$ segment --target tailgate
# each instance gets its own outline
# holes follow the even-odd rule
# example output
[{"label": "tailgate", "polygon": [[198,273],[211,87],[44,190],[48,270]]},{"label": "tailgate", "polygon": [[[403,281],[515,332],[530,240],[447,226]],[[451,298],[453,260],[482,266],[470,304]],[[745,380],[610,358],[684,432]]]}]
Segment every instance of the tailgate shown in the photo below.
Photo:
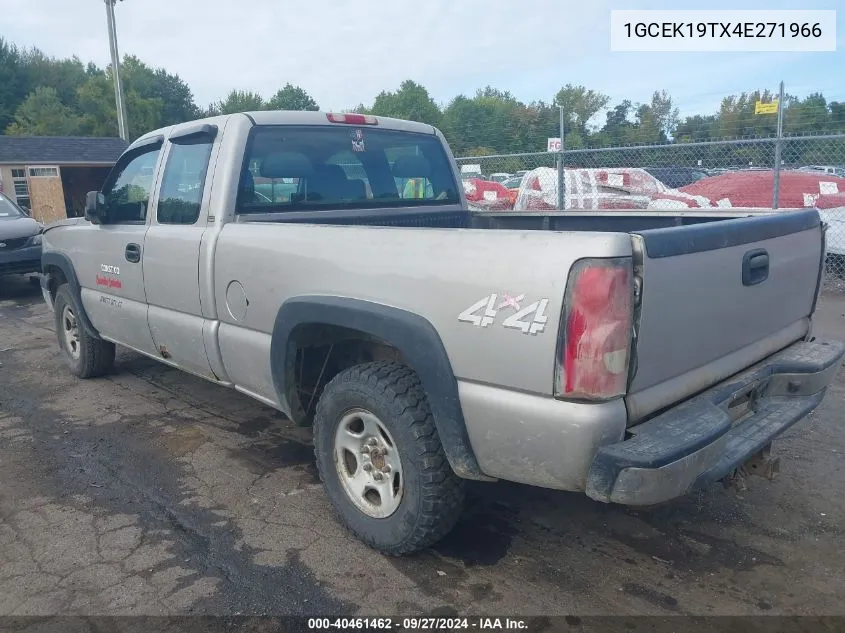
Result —
[{"label": "tailgate", "polygon": [[820,279],[824,232],[816,210],[779,213],[644,231],[634,235],[635,246],[640,250],[642,287],[634,361],[636,369],[626,400],[630,422],[636,422],[653,412],[700,391],[766,357],[807,334]]}]

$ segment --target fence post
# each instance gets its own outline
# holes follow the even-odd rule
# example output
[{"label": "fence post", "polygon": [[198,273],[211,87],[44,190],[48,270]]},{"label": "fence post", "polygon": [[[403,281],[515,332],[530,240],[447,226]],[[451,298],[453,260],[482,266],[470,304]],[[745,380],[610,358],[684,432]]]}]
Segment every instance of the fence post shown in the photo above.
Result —
[{"label": "fence post", "polygon": [[773,194],[772,209],[779,209],[780,176],[782,159],[783,119],[784,97],[784,82],[781,80],[779,90],[777,120],[777,128],[775,146],[775,160],[773,180]]},{"label": "fence post", "polygon": [[564,133],[565,114],[563,106],[558,106],[560,113],[560,144],[557,158],[558,180],[558,202],[557,206],[559,211],[563,211],[565,207],[566,194],[565,189],[565,177],[564,154]]}]

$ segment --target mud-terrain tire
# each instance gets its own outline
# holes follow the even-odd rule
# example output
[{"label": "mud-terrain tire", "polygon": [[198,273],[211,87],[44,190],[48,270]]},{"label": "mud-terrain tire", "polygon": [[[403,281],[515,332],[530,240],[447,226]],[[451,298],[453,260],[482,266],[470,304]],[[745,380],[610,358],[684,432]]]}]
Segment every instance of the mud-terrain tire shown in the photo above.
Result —
[{"label": "mud-terrain tire", "polygon": [[388,555],[405,555],[427,548],[441,539],[453,528],[460,516],[464,500],[464,482],[451,469],[439,438],[425,394],[418,377],[410,368],[395,362],[379,361],[359,365],[342,371],[329,382],[319,399],[314,422],[314,442],[317,466],[329,500],[349,530],[370,547]]},{"label": "mud-terrain tire", "polygon": [[54,308],[56,332],[63,358],[74,375],[84,379],[101,376],[111,371],[115,356],[115,344],[93,337],[86,332],[79,318],[81,307],[77,303],[67,285],[63,284],[58,288],[54,301]]}]

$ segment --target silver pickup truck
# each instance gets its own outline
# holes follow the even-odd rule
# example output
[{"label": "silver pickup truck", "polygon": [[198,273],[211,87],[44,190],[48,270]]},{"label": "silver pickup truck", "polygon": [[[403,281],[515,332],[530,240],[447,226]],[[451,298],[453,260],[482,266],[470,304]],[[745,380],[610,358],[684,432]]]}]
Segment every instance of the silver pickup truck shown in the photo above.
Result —
[{"label": "silver pickup truck", "polygon": [[821,287],[825,229],[816,210],[770,213],[725,210],[699,215],[656,213],[470,213],[456,165],[442,134],[428,125],[365,115],[310,112],[255,112],[216,117],[151,132],[135,141],[118,161],[101,192],[90,192],[85,217],[48,226],[43,236],[42,289],[54,313],[60,348],[72,372],[83,379],[101,375],[112,368],[116,343],[250,396],[304,425],[313,425],[316,460],[328,497],[345,524],[363,541],[386,554],[405,554],[427,547],[449,532],[461,512],[464,479],[503,480],[584,493],[599,501],[634,505],[658,503],[745,471],[772,467],[767,454],[773,439],[818,406],[843,357],[843,343],[814,339],[810,324]]}]

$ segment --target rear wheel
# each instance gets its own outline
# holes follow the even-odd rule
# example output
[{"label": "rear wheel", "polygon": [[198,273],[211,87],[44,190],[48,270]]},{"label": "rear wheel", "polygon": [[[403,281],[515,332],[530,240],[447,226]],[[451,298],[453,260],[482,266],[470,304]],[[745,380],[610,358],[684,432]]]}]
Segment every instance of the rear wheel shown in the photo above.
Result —
[{"label": "rear wheel", "polygon": [[115,344],[94,337],[87,333],[80,321],[81,310],[66,284],[59,287],[54,302],[54,308],[56,323],[56,331],[61,351],[65,361],[73,374],[81,378],[90,378],[103,375],[112,369],[115,356]]},{"label": "rear wheel", "polygon": [[314,422],[314,442],[318,469],[331,503],[347,527],[366,544],[384,553],[394,555],[409,554],[432,545],[448,533],[458,520],[463,506],[463,481],[454,474],[445,456],[419,378],[411,369],[395,362],[372,362],[341,371],[326,387],[319,400]]}]

